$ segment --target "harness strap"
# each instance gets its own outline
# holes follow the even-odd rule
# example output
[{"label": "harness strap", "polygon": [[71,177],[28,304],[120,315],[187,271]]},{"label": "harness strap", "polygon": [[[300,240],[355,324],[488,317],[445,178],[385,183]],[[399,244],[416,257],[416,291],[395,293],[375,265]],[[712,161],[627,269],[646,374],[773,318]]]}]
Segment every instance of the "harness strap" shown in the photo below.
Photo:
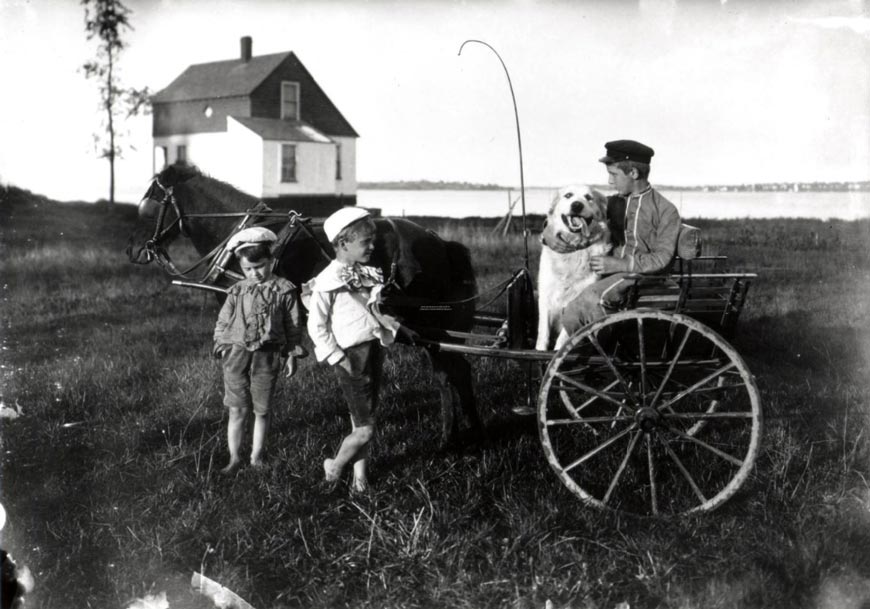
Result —
[{"label": "harness strap", "polygon": [[[224,239],[209,252],[183,271],[179,271],[164,248],[155,242],[152,246],[158,264],[169,274],[175,276],[186,276],[193,271],[207,262],[215,262],[214,266],[207,271],[199,281],[200,283],[215,280],[227,270],[220,265],[226,263],[227,256],[223,256],[227,244],[233,235],[244,228],[252,217],[256,217],[263,208],[268,209],[261,201],[253,208],[245,212],[243,219]],[[176,223],[182,221],[179,215],[174,222],[167,227],[166,232]]]},{"label": "harness strap", "polygon": [[324,246],[320,239],[315,236],[313,231],[307,222],[299,222],[300,225],[308,234],[315,242],[318,246],[322,255],[328,262],[332,260],[332,258]]},{"label": "harness strap", "polygon": [[[385,286],[391,286],[398,290],[402,290],[402,288],[397,281],[398,263],[400,248],[396,246],[393,256],[393,260],[391,261],[390,272],[389,276],[385,282]],[[394,220],[390,217],[385,217],[391,227],[398,240],[398,228]]]},{"label": "harness strap", "polygon": [[510,278],[483,292],[464,299],[449,301],[433,301],[430,299],[400,295],[394,296],[390,295],[384,298],[384,305],[408,307],[416,307],[420,309],[442,309],[451,308],[467,304],[478,300],[490,293],[495,293],[480,309],[484,309],[489,306],[501,296],[523,271],[521,270],[514,273]]},{"label": "harness strap", "polygon": [[199,260],[183,271],[179,271],[172,261],[167,252],[160,246],[156,245],[154,249],[155,255],[155,259],[161,267],[169,274],[175,276],[185,276],[208,261],[215,257],[218,253],[224,249],[229,240],[232,235],[232,233],[213,249]]}]

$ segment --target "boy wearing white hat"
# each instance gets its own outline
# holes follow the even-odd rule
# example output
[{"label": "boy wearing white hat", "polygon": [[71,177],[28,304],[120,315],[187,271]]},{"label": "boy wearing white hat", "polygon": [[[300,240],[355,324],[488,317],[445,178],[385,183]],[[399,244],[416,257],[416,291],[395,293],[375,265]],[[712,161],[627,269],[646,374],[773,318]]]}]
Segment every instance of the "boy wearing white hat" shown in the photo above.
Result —
[{"label": "boy wearing white hat", "polygon": [[296,357],[305,357],[306,351],[301,345],[296,286],[286,279],[273,275],[273,257],[269,247],[278,237],[265,227],[251,227],[235,233],[226,246],[236,255],[245,278],[229,288],[214,330],[214,356],[222,359],[225,394],[224,403],[229,411],[227,437],[230,461],[221,471],[225,473],[234,472],[242,462],[239,453],[248,411],[254,411],[253,437],[250,464],[256,468],[263,467],[262,455],[270,420],[270,405],[278,377],[283,367],[281,359],[286,357],[287,377],[294,375],[297,367]]},{"label": "boy wearing white hat", "polygon": [[375,225],[367,210],[346,206],[325,219],[323,229],[335,250],[336,258],[308,284],[311,290],[307,328],[313,343],[317,360],[332,365],[351,414],[352,432],[344,438],[334,458],[326,459],[323,464],[326,483],[331,487],[337,483],[345,466],[353,462],[352,492],[364,492],[368,485],[366,467],[369,444],[375,433],[375,408],[377,403],[383,359],[382,347],[393,344],[399,325],[395,320],[377,312],[376,301],[384,283],[381,270],[368,265],[374,249]]}]

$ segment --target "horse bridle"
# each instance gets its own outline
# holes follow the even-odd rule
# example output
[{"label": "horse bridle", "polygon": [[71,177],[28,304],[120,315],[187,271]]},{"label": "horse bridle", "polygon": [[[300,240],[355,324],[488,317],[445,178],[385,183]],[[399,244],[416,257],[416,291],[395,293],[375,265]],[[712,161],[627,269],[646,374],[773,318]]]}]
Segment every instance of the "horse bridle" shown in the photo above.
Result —
[{"label": "horse bridle", "polygon": [[[146,260],[143,265],[155,259],[162,265],[161,260],[166,260],[171,266],[167,253],[160,243],[172,229],[177,224],[182,235],[189,236],[182,212],[175,197],[173,186],[164,186],[156,176],[152,182],[152,188],[155,184],[162,192],[162,198],[158,199],[148,196],[150,200],[155,201],[160,207],[157,218],[151,238],[145,243],[143,249],[145,253]],[[173,208],[176,214],[176,219],[167,226],[163,226],[169,205]]]},{"label": "horse bridle", "polygon": [[[286,213],[273,213],[262,202],[257,206],[244,212],[228,212],[184,214],[176,199],[173,186],[164,186],[156,175],[152,182],[152,188],[155,184],[163,193],[160,200],[148,195],[147,198],[157,203],[160,207],[152,235],[141,248],[145,255],[145,262],[134,261],[138,264],[147,264],[155,260],[169,275],[185,276],[198,267],[219,255],[224,249],[232,234],[230,234],[210,252],[183,272],[178,269],[161,243],[177,223],[182,235],[189,238],[190,234],[185,221],[186,217],[219,218],[244,217],[243,223],[252,216],[260,218],[280,218],[287,221],[289,227],[295,228],[292,239],[301,227],[317,243],[323,256],[329,261],[330,257],[328,253],[298,212],[292,210]],[[177,215],[174,221],[164,226],[167,209],[171,206]]]}]

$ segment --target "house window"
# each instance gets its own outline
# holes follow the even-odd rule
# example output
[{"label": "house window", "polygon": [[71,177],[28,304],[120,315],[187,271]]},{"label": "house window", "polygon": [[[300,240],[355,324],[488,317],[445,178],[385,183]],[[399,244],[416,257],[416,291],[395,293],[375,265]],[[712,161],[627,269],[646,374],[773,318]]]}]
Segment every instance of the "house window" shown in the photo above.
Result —
[{"label": "house window", "polygon": [[187,163],[187,158],[186,145],[178,145],[176,148],[176,163]]},{"label": "house window", "polygon": [[281,118],[287,120],[299,120],[299,84],[294,82],[281,82]]},{"label": "house window", "polygon": [[168,163],[167,146],[156,146],[155,149],[155,155],[154,164],[156,168],[162,169],[166,167]]},{"label": "house window", "polygon": [[281,144],[281,182],[296,182],[296,146],[291,144]]},{"label": "house window", "polygon": [[341,180],[342,178],[341,150],[341,144],[336,142],[336,177],[335,175],[336,180]]}]

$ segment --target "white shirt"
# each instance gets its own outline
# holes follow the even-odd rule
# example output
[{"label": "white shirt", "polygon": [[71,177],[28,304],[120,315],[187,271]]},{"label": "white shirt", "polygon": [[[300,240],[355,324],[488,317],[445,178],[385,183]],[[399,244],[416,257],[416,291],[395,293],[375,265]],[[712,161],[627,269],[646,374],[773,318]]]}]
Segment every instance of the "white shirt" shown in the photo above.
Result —
[{"label": "white shirt", "polygon": [[353,290],[340,277],[340,272],[345,265],[334,259],[323,271],[306,285],[311,291],[307,304],[308,314],[307,328],[314,345],[316,360],[335,364],[344,357],[344,349],[376,338],[384,346],[393,344],[399,325],[396,320],[379,312],[377,308],[379,296],[383,283]]}]

